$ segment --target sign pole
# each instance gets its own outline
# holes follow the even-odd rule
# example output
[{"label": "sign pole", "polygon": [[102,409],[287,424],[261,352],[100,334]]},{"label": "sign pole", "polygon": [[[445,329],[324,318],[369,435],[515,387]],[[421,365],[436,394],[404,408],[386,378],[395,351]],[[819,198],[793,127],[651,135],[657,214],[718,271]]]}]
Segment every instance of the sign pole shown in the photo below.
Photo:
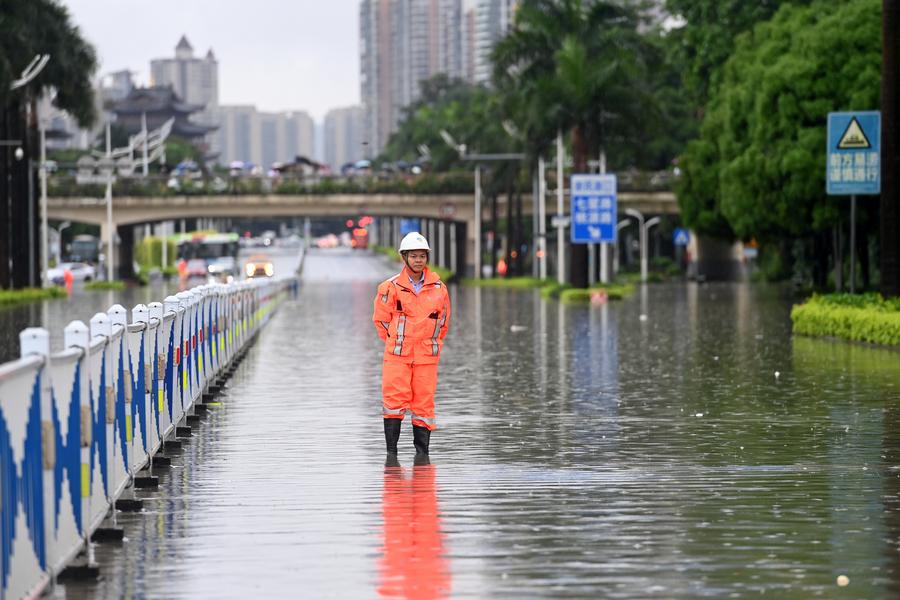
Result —
[{"label": "sign pole", "polygon": [[565,242],[564,238],[565,226],[562,222],[561,218],[564,213],[564,187],[563,172],[564,150],[562,132],[559,130],[557,138],[557,214],[560,218],[557,230],[557,280],[559,284],[565,284]]},{"label": "sign pole", "polygon": [[[850,252],[849,289],[851,294],[856,293],[856,227],[857,195],[876,195],[881,193],[881,114],[877,111],[858,111],[854,112],[833,112],[828,114],[826,161],[826,193],[830,195],[851,196],[850,223]],[[839,225],[834,234],[835,243],[836,287],[840,290],[842,285],[840,230]]]},{"label": "sign pole", "polygon": [[857,200],[855,194],[851,196],[850,227],[850,293],[855,295],[855,287],[856,251],[856,220]]},{"label": "sign pole", "polygon": [[[600,242],[600,279],[601,283],[606,284],[610,282],[609,267],[609,256],[610,242]],[[605,151],[601,150],[599,161],[599,174],[606,174],[606,158]]]}]

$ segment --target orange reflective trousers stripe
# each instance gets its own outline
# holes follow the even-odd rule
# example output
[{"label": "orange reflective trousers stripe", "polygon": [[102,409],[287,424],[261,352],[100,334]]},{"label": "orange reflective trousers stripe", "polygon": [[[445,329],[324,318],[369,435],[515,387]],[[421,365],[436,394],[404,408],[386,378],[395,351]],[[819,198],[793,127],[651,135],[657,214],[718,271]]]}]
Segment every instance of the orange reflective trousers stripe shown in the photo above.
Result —
[{"label": "orange reflective trousers stripe", "polygon": [[416,364],[385,360],[383,364],[382,391],[383,395],[383,417],[388,418],[402,418],[409,412],[414,425],[423,426],[431,430],[436,429],[434,400],[437,381],[437,363]]}]

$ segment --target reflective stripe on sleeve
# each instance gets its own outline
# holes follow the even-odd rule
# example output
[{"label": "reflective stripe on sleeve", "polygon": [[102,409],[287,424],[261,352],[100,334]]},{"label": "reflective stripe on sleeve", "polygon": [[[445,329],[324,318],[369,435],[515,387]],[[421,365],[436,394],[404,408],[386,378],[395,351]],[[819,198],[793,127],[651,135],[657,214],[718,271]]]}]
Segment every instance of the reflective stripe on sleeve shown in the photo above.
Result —
[{"label": "reflective stripe on sleeve", "polygon": [[396,332],[397,338],[393,352],[394,355],[399,356],[402,354],[402,350],[405,332],[406,316],[401,314],[398,318],[398,323]]},{"label": "reflective stripe on sleeve", "polygon": [[440,332],[441,328],[446,320],[446,315],[447,314],[443,313],[441,318],[436,323],[432,338],[432,356],[437,356],[439,351],[438,344],[438,339]]}]

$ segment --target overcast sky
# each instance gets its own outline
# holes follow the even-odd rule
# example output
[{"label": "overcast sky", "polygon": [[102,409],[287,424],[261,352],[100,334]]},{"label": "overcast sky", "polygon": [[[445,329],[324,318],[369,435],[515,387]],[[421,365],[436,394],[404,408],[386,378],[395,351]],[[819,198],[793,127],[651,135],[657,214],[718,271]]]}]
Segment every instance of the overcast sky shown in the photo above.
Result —
[{"label": "overcast sky", "polygon": [[174,57],[174,48],[183,33],[187,36],[197,55],[204,56],[211,47],[219,62],[220,104],[252,104],[265,111],[304,110],[320,121],[329,109],[359,103],[358,14],[359,0],[62,0],[85,37],[96,46],[100,62],[99,74],[125,69],[133,70],[139,83],[148,84],[150,59]]}]

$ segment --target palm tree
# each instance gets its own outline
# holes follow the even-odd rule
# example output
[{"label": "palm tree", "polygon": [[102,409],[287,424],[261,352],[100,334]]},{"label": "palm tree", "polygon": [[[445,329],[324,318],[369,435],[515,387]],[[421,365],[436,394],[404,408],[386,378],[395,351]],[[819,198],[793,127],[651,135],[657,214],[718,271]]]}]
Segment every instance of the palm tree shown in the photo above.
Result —
[{"label": "palm tree", "polygon": [[[588,157],[598,155],[602,148],[614,152],[616,144],[628,143],[654,114],[644,60],[647,47],[638,31],[639,15],[629,4],[607,0],[525,0],[517,11],[514,29],[498,43],[493,54],[495,83],[505,102],[506,109],[528,142],[529,150],[535,157],[547,149],[560,131],[569,132],[575,172],[586,172]],[[584,244],[572,247],[571,280],[575,286],[586,286],[587,253]]]},{"label": "palm tree", "polygon": [[[0,149],[0,181],[9,182],[0,187],[0,287],[23,287],[36,280],[38,261],[33,261],[35,272],[29,272],[29,252],[38,257],[38,242],[37,219],[29,218],[29,204],[12,198],[29,198],[29,178],[36,177],[30,162],[37,159],[37,102],[44,90],[52,89],[55,93],[53,101],[58,108],[68,111],[83,126],[89,126],[97,118],[91,79],[98,64],[93,46],[82,38],[78,28],[71,23],[67,9],[54,0],[3,0],[0,12],[0,95],[0,139],[20,139],[25,156],[19,161],[8,156],[14,149],[8,146]],[[50,61],[40,74],[24,87],[10,91],[11,84],[37,54],[50,54]],[[31,215],[39,214],[37,206],[31,206]]]}]

